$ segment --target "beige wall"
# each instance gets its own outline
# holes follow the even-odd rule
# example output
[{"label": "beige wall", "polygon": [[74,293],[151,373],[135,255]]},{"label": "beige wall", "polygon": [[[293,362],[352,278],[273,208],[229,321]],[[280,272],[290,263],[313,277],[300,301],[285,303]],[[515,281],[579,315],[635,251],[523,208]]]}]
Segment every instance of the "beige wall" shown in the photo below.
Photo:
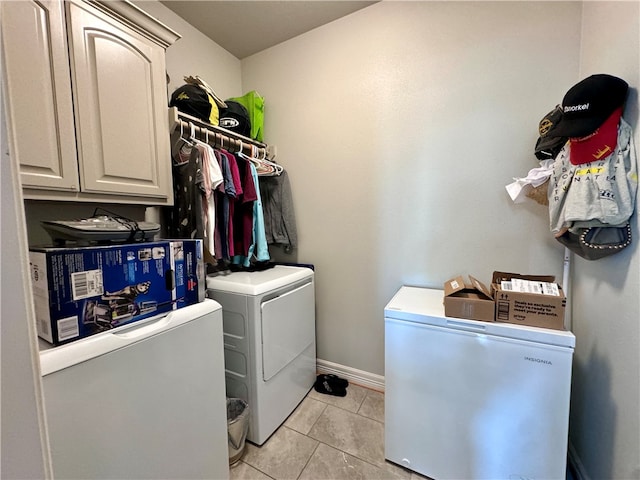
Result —
[{"label": "beige wall", "polygon": [[[577,341],[574,360],[570,435],[571,441],[583,464],[584,472],[592,479],[640,479],[640,320],[640,257],[639,253],[640,233],[636,215],[632,221],[634,244],[619,254],[594,262],[574,257],[573,328]],[[634,127],[636,148],[640,143],[640,135],[638,131],[638,86],[640,82],[640,4],[636,2],[584,2],[582,23],[583,35],[580,60],[580,78],[596,73],[609,73],[625,79],[631,87],[624,113],[625,119]],[[615,28],[602,28],[602,25],[615,25]]]},{"label": "beige wall", "polygon": [[539,119],[557,104],[578,76],[581,3],[531,2],[382,2],[242,61],[243,91],[257,89],[266,99],[265,139],[278,146],[278,161],[287,169],[291,180],[299,231],[298,261],[316,264],[317,292],[317,335],[319,359],[376,374],[384,375],[383,307],[402,284],[442,288],[444,280],[468,272],[488,283],[493,270],[562,275],[562,248],[549,234],[547,210],[535,203],[514,206],[503,187],[537,165],[533,152]]}]

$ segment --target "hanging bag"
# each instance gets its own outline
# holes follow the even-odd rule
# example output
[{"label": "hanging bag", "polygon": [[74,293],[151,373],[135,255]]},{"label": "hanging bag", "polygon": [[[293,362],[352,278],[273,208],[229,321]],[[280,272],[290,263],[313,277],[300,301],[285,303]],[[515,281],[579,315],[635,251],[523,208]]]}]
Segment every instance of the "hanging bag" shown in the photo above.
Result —
[{"label": "hanging bag", "polygon": [[263,142],[264,118],[264,98],[261,96],[254,90],[247,93],[240,97],[231,98],[228,100],[237,102],[244,106],[247,110],[251,127],[249,137],[260,142]]}]

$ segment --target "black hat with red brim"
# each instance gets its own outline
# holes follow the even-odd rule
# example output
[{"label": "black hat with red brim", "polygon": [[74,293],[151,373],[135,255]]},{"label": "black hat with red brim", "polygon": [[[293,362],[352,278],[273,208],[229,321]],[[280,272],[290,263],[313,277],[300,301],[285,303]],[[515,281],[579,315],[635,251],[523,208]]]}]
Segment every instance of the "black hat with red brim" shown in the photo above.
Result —
[{"label": "black hat with red brim", "polygon": [[582,137],[592,134],[606,121],[615,110],[624,105],[628,89],[628,83],[617,77],[606,74],[595,74],[584,79],[569,89],[563,98],[562,107],[562,118],[553,131],[549,135],[555,137]]}]

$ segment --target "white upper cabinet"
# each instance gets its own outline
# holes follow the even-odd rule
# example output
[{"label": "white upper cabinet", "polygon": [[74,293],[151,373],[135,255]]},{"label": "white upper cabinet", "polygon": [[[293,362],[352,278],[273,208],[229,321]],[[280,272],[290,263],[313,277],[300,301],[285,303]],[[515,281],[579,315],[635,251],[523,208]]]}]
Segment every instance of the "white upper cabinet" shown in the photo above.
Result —
[{"label": "white upper cabinet", "polygon": [[[9,103],[8,117],[12,136],[12,151],[18,156],[25,198],[155,204],[172,204],[172,191],[165,63],[165,48],[179,36],[127,2],[34,2],[2,2],[3,30]],[[25,65],[36,57],[36,66]],[[47,116],[34,122],[32,118],[42,115]],[[20,26],[13,28],[14,18]]]},{"label": "white upper cabinet", "polygon": [[150,41],[127,26],[116,21],[86,3],[67,3],[71,64],[74,81],[73,87],[77,125],[81,188],[85,192],[123,193],[165,198],[171,191],[171,175],[168,127],[165,58],[164,48]]},{"label": "white upper cabinet", "polygon": [[63,5],[59,2],[12,1],[0,3],[6,81],[5,102],[12,153],[19,158],[22,185],[74,192],[79,192],[79,185],[69,65],[65,35]]}]

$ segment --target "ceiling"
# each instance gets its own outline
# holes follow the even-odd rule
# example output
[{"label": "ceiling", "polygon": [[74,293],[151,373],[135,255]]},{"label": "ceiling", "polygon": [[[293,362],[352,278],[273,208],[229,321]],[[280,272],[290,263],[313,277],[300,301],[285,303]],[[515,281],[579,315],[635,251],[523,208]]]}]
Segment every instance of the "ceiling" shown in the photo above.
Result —
[{"label": "ceiling", "polygon": [[193,26],[239,59],[244,58],[373,4],[376,1],[353,1],[333,0],[329,1],[309,0],[304,1],[290,0],[277,1],[249,0],[224,1],[220,0],[193,1],[182,0],[160,0],[163,4]]}]

